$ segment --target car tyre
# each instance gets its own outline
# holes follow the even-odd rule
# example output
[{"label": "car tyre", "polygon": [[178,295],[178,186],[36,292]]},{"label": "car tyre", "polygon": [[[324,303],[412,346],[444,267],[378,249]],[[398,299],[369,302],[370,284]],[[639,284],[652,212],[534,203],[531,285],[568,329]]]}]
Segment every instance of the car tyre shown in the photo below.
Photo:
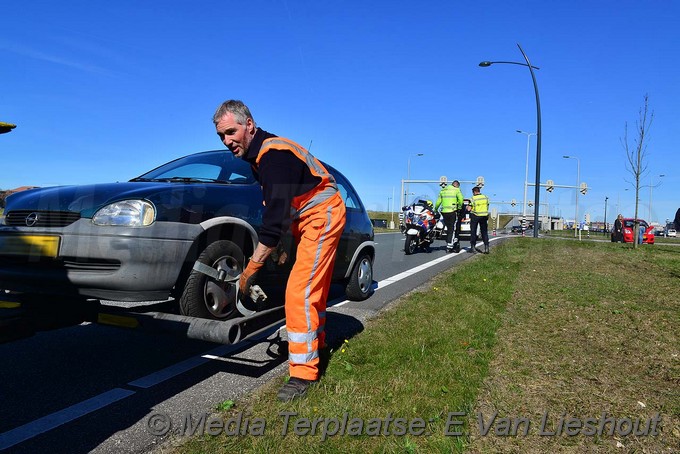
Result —
[{"label": "car tyre", "polygon": [[348,298],[353,301],[362,301],[367,299],[372,294],[373,272],[371,255],[363,253],[355,263],[351,272],[345,291]]},{"label": "car tyre", "polygon": [[[238,282],[219,282],[207,275],[192,269],[188,278],[179,302],[180,310],[182,315],[203,318],[220,320],[229,318],[237,312],[236,305],[236,293]],[[206,247],[200,255],[198,261],[218,270],[225,270],[228,275],[235,276],[240,274],[243,270],[244,256],[242,250],[233,242],[226,240],[221,240],[212,243]]]}]

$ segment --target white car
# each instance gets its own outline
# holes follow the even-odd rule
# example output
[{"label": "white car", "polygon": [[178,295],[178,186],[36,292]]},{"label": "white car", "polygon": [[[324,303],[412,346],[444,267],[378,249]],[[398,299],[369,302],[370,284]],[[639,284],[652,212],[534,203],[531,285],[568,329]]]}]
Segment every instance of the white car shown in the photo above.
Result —
[{"label": "white car", "polygon": [[[471,236],[470,221],[470,215],[466,208],[470,204],[471,200],[469,199],[464,199],[463,207],[464,207],[465,216],[461,222],[460,235],[461,239],[464,238],[467,240],[469,240]],[[477,228],[477,235],[478,239],[481,239],[481,230],[479,226]]]},{"label": "white car", "polygon": [[675,229],[668,229],[667,233],[666,234],[667,237],[677,237],[677,234]]}]

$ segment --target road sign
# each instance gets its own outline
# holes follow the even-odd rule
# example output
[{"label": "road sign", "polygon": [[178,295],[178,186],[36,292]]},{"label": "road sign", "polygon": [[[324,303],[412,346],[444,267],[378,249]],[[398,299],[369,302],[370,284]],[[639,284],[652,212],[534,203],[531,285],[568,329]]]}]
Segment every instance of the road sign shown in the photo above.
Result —
[{"label": "road sign", "polygon": [[547,180],[546,185],[546,189],[548,192],[552,192],[554,189],[554,184],[553,180]]}]

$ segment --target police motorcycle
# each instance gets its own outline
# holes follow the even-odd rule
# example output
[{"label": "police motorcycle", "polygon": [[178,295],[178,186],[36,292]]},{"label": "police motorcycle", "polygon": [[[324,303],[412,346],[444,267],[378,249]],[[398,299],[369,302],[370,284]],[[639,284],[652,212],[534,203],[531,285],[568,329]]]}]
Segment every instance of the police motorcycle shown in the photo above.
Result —
[{"label": "police motorcycle", "polygon": [[440,222],[440,215],[434,209],[433,203],[424,196],[419,196],[414,199],[412,205],[402,207],[404,223],[405,245],[404,250],[406,255],[410,255],[414,253],[419,249],[429,250],[430,245],[434,242],[435,239],[440,237],[443,229],[443,223]]}]

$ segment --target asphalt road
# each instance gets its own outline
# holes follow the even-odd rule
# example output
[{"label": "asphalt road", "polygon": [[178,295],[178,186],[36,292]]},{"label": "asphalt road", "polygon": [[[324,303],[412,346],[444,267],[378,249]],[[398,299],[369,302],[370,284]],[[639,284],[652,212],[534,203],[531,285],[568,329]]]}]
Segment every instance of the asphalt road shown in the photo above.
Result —
[{"label": "asphalt road", "polygon": [[[281,380],[287,370],[286,353],[278,354],[282,335],[275,327],[257,338],[231,346],[213,344],[168,334],[85,323],[78,326],[40,333],[28,338],[0,345],[0,451],[23,453],[48,452],[53,453],[150,453],[177,434],[182,420],[188,415],[193,418],[212,412],[219,403],[230,399],[238,402],[239,397],[273,379]],[[403,251],[404,236],[400,234],[380,234],[376,236],[377,258],[374,267],[375,293],[365,302],[344,301],[342,287],[333,287],[327,318],[327,335],[331,344],[350,338],[364,329],[365,322],[388,303],[429,281],[433,276],[472,256],[464,251],[458,254],[445,254],[443,241],[436,242],[432,251],[406,256]],[[169,418],[173,428],[165,435],[155,435],[154,431],[163,432],[165,418]]]}]

